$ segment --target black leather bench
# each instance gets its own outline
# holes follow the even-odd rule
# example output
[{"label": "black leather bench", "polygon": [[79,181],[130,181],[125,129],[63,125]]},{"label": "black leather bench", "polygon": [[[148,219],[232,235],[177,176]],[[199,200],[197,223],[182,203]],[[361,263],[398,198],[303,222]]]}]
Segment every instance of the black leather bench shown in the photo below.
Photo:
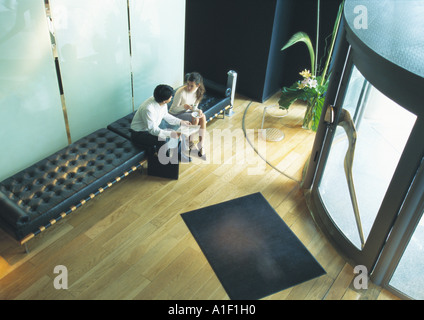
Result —
[{"label": "black leather bench", "polygon": [[[0,183],[0,227],[11,235],[23,245],[31,239],[71,213],[122,179],[143,166],[147,158],[147,153],[143,147],[134,145],[130,139],[130,125],[134,112],[112,123],[106,128],[100,129],[6,179]],[[219,115],[225,116],[225,110],[232,108],[231,88],[220,86],[205,80],[205,85],[207,92],[199,106],[205,114],[208,122]],[[235,77],[232,75],[231,86],[235,87]]]},{"label": "black leather bench", "polygon": [[0,183],[0,227],[12,235],[22,244],[26,242],[75,210],[100,193],[142,166],[145,160],[145,151],[128,140],[107,129],[100,129],[63,149],[8,178]]}]

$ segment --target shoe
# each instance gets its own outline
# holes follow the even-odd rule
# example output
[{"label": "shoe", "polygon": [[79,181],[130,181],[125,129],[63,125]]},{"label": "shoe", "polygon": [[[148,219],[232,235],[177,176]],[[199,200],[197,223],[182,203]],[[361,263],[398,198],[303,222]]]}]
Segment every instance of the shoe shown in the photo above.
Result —
[{"label": "shoe", "polygon": [[198,156],[201,158],[206,158],[206,154],[204,153],[204,149],[202,146],[198,151]]}]

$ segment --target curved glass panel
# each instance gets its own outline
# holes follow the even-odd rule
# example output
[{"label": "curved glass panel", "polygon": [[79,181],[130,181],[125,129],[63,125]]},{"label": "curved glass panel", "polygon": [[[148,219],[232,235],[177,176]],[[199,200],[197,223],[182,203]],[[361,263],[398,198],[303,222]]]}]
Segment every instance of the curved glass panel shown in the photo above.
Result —
[{"label": "curved glass panel", "polygon": [[378,212],[399,160],[416,120],[416,116],[386,97],[370,84],[366,80],[357,69],[353,67],[343,106],[352,116],[357,136],[353,160],[352,177],[356,192],[355,196],[360,218],[359,223],[355,217],[352,195],[348,186],[345,169],[345,159],[350,140],[341,126],[337,127],[323,174],[318,188],[320,197],[328,214],[346,237],[358,248],[362,247],[358,223],[363,231],[364,240],[367,238]]},{"label": "curved glass panel", "polygon": [[412,298],[423,300],[424,298],[424,278],[422,275],[422,271],[424,268],[424,216],[422,216],[420,221],[399,263],[389,283],[389,284]]}]

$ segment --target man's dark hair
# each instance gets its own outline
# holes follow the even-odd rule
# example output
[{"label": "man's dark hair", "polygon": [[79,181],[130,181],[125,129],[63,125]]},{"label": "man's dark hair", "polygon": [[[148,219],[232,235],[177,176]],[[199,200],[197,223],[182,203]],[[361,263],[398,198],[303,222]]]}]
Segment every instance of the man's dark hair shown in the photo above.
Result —
[{"label": "man's dark hair", "polygon": [[171,97],[173,93],[173,89],[171,86],[163,84],[159,84],[155,89],[153,95],[155,99],[156,102],[160,103],[167,100]]}]

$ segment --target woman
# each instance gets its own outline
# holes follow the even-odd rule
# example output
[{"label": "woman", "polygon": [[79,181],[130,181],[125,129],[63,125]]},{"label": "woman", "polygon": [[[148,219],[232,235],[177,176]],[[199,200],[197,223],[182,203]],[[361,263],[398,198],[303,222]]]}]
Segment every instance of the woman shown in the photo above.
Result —
[{"label": "woman", "polygon": [[[204,135],[206,128],[206,118],[202,111],[197,107],[202,99],[205,92],[205,89],[202,76],[198,72],[193,72],[186,75],[186,84],[177,90],[174,97],[172,105],[169,111],[169,113],[182,120],[190,121],[194,125],[200,125],[199,136],[199,142],[197,145],[199,157],[204,157],[203,142],[204,144]],[[194,148],[194,144],[190,141],[190,151]],[[198,117],[195,117],[196,113]]]}]

